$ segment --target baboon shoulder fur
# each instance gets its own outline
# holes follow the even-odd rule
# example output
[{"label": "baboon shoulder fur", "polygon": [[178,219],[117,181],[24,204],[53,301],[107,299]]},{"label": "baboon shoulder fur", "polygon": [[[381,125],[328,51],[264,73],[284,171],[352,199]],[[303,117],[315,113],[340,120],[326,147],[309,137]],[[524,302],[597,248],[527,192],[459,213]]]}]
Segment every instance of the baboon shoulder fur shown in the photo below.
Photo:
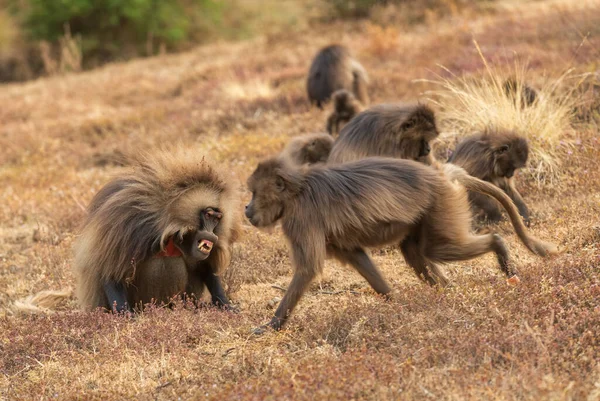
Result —
[{"label": "baboon shoulder fur", "polygon": [[364,68],[357,60],[353,58],[349,50],[345,46],[339,45],[330,45],[320,50],[314,59],[309,70],[307,81],[307,90],[309,99],[311,103],[316,103],[318,107],[322,107],[322,104],[330,99],[331,95],[337,90],[342,89],[346,89],[350,91],[364,104],[368,103],[368,96],[367,91],[368,77]]},{"label": "baboon shoulder fur", "polygon": [[357,115],[344,126],[335,142],[328,163],[341,163],[372,156],[383,156],[420,161],[430,164],[422,157],[424,145],[428,148],[430,142],[439,136],[436,124],[434,111],[426,105],[420,104],[382,104],[368,108]]},{"label": "baboon shoulder fur", "polygon": [[101,284],[106,281],[124,282],[133,280],[138,266],[164,247],[168,239],[181,230],[198,225],[198,211],[216,204],[223,213],[223,217],[215,232],[219,239],[207,260],[216,272],[228,266],[231,255],[230,246],[236,240],[240,227],[239,187],[205,159],[189,151],[171,150],[155,152],[138,157],[128,172],[107,183],[96,195],[90,203],[81,233],[76,243],[74,267],[78,282],[76,292],[82,309],[90,309],[103,305],[105,297]]}]

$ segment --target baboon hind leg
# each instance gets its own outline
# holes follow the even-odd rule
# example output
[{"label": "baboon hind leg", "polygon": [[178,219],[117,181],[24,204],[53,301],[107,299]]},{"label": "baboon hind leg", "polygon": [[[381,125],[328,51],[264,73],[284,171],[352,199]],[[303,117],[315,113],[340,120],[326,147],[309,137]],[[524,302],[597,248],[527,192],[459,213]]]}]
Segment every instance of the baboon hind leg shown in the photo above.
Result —
[{"label": "baboon hind leg", "polygon": [[427,261],[419,248],[418,243],[411,239],[407,239],[401,243],[401,250],[406,262],[415,272],[420,279],[432,286],[438,284],[445,287],[449,285],[449,281],[437,264]]},{"label": "baboon hind leg", "polygon": [[387,295],[392,291],[381,273],[370,258],[363,249],[345,250],[333,247],[332,246],[329,250],[334,257],[344,263],[348,263],[363,276],[371,286],[378,294]]},{"label": "baboon hind leg", "polygon": [[515,270],[511,265],[509,259],[508,251],[503,240],[499,235],[495,234],[475,235],[470,234],[463,237],[459,236],[442,240],[438,239],[429,242],[424,248],[426,253],[425,256],[433,261],[448,262],[473,259],[489,252],[495,252],[501,270],[509,278],[516,274]]}]

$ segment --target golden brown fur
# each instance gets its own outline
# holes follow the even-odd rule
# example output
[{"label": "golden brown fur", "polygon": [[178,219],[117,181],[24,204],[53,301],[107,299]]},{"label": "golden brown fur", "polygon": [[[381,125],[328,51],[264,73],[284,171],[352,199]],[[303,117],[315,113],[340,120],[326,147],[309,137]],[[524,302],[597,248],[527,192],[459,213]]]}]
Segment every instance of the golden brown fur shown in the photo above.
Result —
[{"label": "golden brown fur", "polygon": [[363,106],[352,93],[344,89],[334,92],[332,96],[334,105],[334,109],[327,120],[326,128],[328,133],[333,136],[337,135],[346,123],[363,110]]},{"label": "golden brown fur", "polygon": [[333,146],[328,163],[341,163],[371,156],[383,156],[420,161],[426,164],[431,164],[432,160],[430,142],[439,136],[433,110],[426,105],[416,104],[383,104],[374,106],[363,111],[354,117],[341,131]]},{"label": "golden brown fur", "polygon": [[[367,254],[364,248],[400,243],[406,261],[422,279],[431,284],[446,284],[447,280],[437,264],[469,259],[491,252],[496,253],[502,271],[511,278],[514,274],[504,242],[497,234],[475,235],[470,233],[470,212],[465,189],[453,180],[471,182],[471,186],[482,186],[482,192],[497,190],[493,185],[469,176],[461,169],[455,166],[448,167],[449,178],[444,171],[413,161],[374,157],[349,163],[331,166],[316,166],[309,169],[300,169],[277,158],[261,162],[248,180],[248,187],[254,196],[246,209],[246,216],[256,227],[268,227],[280,222],[291,247],[294,275],[288,290],[269,325],[276,329],[281,327],[316,274],[322,270],[326,255],[332,256],[356,269],[378,293],[389,294],[390,288]],[[540,242],[521,231],[529,243],[542,246]],[[264,326],[255,332],[264,332]]]},{"label": "golden brown fur", "polygon": [[231,256],[230,246],[237,237],[239,228],[239,195],[236,186],[230,184],[232,178],[223,176],[204,159],[190,152],[177,152],[158,152],[141,158],[130,173],[108,183],[93,199],[80,237],[75,246],[75,269],[77,277],[77,297],[82,308],[87,310],[106,305],[101,283],[110,280],[118,282],[126,281],[140,285],[140,271],[154,253],[164,246],[169,238],[197,226],[198,211],[216,205],[223,213],[223,217],[215,232],[219,239],[206,261],[216,273],[228,266]]},{"label": "golden brown fur", "polygon": [[289,160],[293,163],[298,165],[322,163],[327,162],[334,140],[329,134],[323,133],[316,133],[298,136],[290,140],[280,155],[281,157]]},{"label": "golden brown fur", "polygon": [[345,46],[339,45],[330,45],[320,50],[312,62],[308,75],[307,84],[307,89],[309,101],[321,108],[324,102],[328,101],[335,90],[346,89],[354,94],[363,104],[367,104],[369,100],[367,92],[368,78],[367,73],[359,62],[351,56],[350,52]]},{"label": "golden brown fur", "polygon": [[[515,187],[514,172],[525,166],[528,158],[529,149],[526,139],[511,131],[504,131],[494,130],[472,135],[462,140],[458,145],[448,161],[465,169],[470,175],[491,183],[502,189],[514,202],[525,222],[529,225],[529,211],[523,199]],[[500,221],[501,212],[495,203],[488,198],[476,193],[470,193],[469,197],[476,211],[480,213],[482,217],[492,222]]]}]

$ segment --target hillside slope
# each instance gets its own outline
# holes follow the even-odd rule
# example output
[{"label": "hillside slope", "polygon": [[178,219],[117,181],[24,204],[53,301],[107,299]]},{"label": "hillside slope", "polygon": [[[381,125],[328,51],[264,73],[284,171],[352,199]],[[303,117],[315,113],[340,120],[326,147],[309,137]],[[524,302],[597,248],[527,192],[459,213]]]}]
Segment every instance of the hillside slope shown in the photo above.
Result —
[{"label": "hillside slope", "polygon": [[571,144],[562,154],[561,180],[539,187],[526,171],[518,184],[533,213],[532,233],[559,244],[563,254],[548,260],[530,255],[506,222],[498,225],[521,272],[522,286],[508,287],[490,256],[446,266],[455,287],[443,290],[426,287],[408,270],[398,249],[374,250],[372,255],[395,290],[392,302],[378,298],[358,274],[329,260],[324,273],[303,299],[285,331],[254,338],[250,329],[267,321],[274,311],[272,299],[281,296],[292,274],[286,247],[280,232],[262,233],[247,224],[224,281],[243,313],[233,314],[208,308],[196,311],[153,309],[132,320],[101,313],[79,314],[72,300],[57,314],[27,317],[10,315],[10,302],[37,291],[73,286],[72,245],[87,204],[95,192],[120,169],[120,154],[176,142],[213,156],[243,183],[260,159],[279,151],[291,136],[323,130],[327,112],[309,108],[305,93],[305,77],[310,60],[319,47],[335,41],[350,45],[370,73],[372,102],[423,100],[433,84],[413,81],[445,74],[439,64],[456,74],[484,75],[482,61],[472,43],[475,37],[489,63],[510,65],[516,57],[528,60],[531,82],[572,67],[581,73],[595,71],[600,65],[600,3],[593,1],[512,2],[485,16],[458,17],[430,26],[381,31],[365,23],[333,24],[305,34],[202,47],[187,53],[110,65],[94,71],[0,87],[0,399],[136,398],[141,399],[313,399],[600,400],[600,259],[599,240],[600,186],[598,128],[593,119],[579,124],[566,140]]}]

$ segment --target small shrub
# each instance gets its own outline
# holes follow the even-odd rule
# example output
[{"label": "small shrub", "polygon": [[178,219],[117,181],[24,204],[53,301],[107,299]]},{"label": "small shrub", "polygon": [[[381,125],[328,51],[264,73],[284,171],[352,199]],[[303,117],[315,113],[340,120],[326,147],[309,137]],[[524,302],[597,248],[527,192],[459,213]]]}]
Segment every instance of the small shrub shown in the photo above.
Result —
[{"label": "small shrub", "polygon": [[537,88],[539,97],[530,107],[522,107],[521,101],[506,95],[504,88],[504,81],[510,77],[516,80],[518,94],[526,81],[527,66],[516,61],[513,68],[507,71],[489,65],[480,50],[479,46],[475,43],[486,69],[487,77],[456,77],[449,70],[450,77],[432,81],[441,88],[431,93],[438,96],[430,100],[440,107],[440,116],[445,130],[460,137],[490,127],[501,129],[513,130],[528,138],[530,145],[529,171],[532,172],[538,184],[551,181],[558,176],[560,162],[558,154],[562,144],[566,144],[565,134],[572,131],[571,123],[577,101],[574,89],[564,89],[566,80],[572,77],[571,69],[556,79],[547,81]]}]

